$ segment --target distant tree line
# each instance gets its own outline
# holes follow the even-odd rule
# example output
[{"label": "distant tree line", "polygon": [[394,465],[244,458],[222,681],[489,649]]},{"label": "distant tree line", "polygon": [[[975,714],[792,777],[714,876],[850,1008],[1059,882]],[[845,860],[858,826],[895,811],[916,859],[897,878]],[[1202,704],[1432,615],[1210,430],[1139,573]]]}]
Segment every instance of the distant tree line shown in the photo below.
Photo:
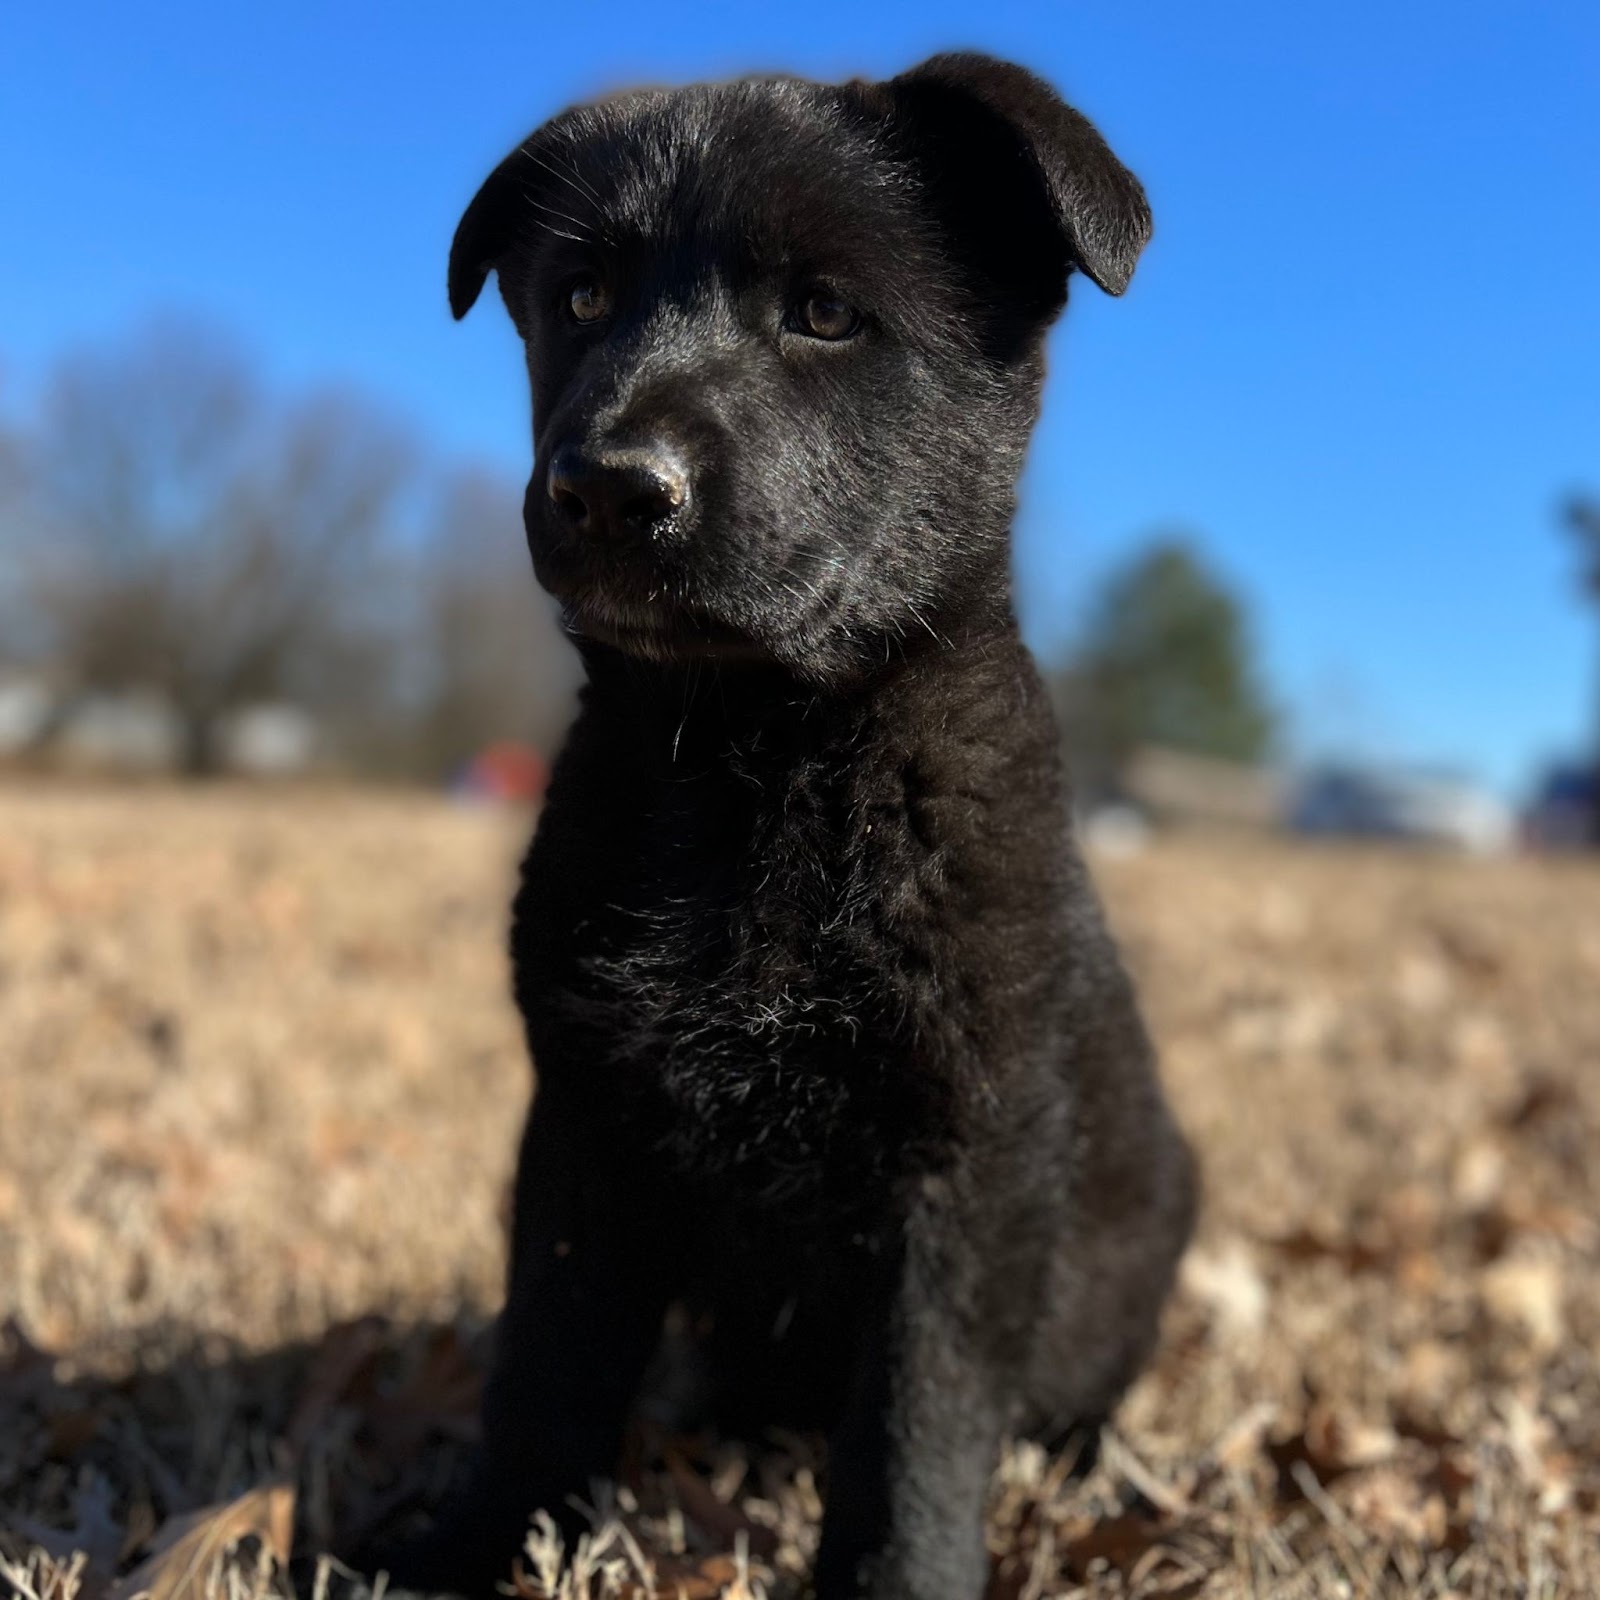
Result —
[{"label": "distant tree line", "polygon": [[[534,584],[521,533],[521,488],[486,471],[436,463],[371,402],[349,392],[276,397],[229,342],[194,325],[159,321],[122,344],[63,359],[48,378],[34,414],[0,433],[0,667],[48,673],[62,716],[85,696],[140,690],[159,696],[182,728],[181,764],[194,775],[217,769],[227,719],[260,703],[286,703],[309,713],[336,762],[355,770],[440,779],[493,740],[516,738],[551,752],[569,716],[578,668],[548,601]],[[1080,793],[1110,795],[1133,753],[1152,745],[1253,764],[1272,752],[1275,718],[1259,679],[1243,608],[1186,539],[1157,540],[1107,579],[1052,683]]]},{"label": "distant tree line", "polygon": [[180,722],[184,768],[203,775],[219,765],[219,732],[231,714],[262,703],[288,703],[310,714],[340,763],[400,775],[441,777],[492,739],[520,738],[549,750],[564,727],[576,678],[575,661],[546,599],[535,587],[522,538],[520,488],[484,471],[430,462],[406,433],[360,395],[328,392],[281,399],[269,394],[248,361],[223,340],[195,326],[164,322],[111,349],[67,357],[49,377],[35,413],[0,437],[0,665],[48,673],[64,714],[81,696],[138,689],[158,695]]}]

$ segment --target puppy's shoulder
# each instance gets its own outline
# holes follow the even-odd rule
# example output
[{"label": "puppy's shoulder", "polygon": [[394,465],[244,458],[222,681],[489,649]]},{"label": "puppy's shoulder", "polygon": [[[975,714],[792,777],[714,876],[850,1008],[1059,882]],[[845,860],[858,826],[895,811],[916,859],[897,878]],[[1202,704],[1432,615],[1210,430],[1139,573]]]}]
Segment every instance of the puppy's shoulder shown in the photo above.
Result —
[{"label": "puppy's shoulder", "polygon": [[1056,728],[1047,695],[1031,656],[1016,637],[1004,637],[970,650],[936,655],[886,688],[874,715],[857,770],[862,787],[879,789],[882,800],[902,807],[914,838],[929,850],[961,848],[978,852],[978,866],[995,850],[1009,858],[1014,872],[1017,851],[1055,853],[1065,821],[1065,795]]}]

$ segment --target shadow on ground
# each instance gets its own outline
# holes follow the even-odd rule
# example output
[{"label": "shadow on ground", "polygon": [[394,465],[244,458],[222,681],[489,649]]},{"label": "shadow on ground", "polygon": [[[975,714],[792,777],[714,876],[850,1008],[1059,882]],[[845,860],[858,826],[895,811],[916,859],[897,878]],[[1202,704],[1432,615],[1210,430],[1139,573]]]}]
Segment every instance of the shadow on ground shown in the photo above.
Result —
[{"label": "shadow on ground", "polygon": [[186,1341],[180,1331],[153,1339],[145,1351],[108,1371],[38,1350],[12,1325],[0,1371],[0,1523],[13,1545],[32,1543],[60,1556],[82,1551],[102,1580],[128,1566],[171,1521],[265,1483],[287,1479],[295,1485],[294,1542],[297,1555],[347,1548],[376,1532],[399,1528],[439,1501],[472,1442],[489,1330],[481,1320],[404,1326],[371,1315],[331,1327],[321,1339],[248,1354]]},{"label": "shadow on ground", "polygon": [[[11,1323],[0,1346],[0,1550],[0,1589],[28,1600],[96,1600],[151,1589],[165,1600],[197,1600],[201,1595],[350,1594],[360,1590],[321,1558],[417,1531],[458,1481],[477,1433],[477,1410],[493,1325],[478,1315],[447,1322],[404,1324],[372,1314],[330,1327],[321,1338],[249,1354],[196,1343],[175,1330],[110,1370],[38,1349]],[[594,1581],[582,1594],[670,1593],[684,1600],[709,1600],[757,1573],[779,1589],[808,1566],[819,1512],[815,1443],[787,1437],[756,1453],[703,1436],[668,1435],[640,1421],[630,1433],[617,1485],[596,1486],[592,1504]],[[201,1522],[210,1527],[210,1581],[165,1591],[150,1583],[151,1561]],[[274,1573],[255,1559],[261,1547],[276,1547],[288,1566]],[[551,1594],[557,1584],[541,1580],[530,1556],[527,1594]],[[553,1579],[561,1549],[546,1539],[544,1575]],[[243,1549],[223,1563],[224,1547],[239,1540]],[[236,1577],[220,1589],[215,1580],[225,1567]]]}]

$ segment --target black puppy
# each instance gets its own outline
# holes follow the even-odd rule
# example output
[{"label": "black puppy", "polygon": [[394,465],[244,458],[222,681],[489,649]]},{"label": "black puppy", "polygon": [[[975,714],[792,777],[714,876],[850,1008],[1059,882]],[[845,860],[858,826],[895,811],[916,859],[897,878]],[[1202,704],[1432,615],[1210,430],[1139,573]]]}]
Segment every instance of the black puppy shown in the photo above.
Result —
[{"label": "black puppy", "polygon": [[775,78],[629,95],[562,113],[493,172],[461,220],[450,259],[450,304],[463,316],[492,270],[528,352],[536,454],[525,519],[538,578],[563,604],[590,679],[525,866],[513,924],[516,993],[540,1079],[518,1166],[511,1268],[476,1480],[434,1534],[398,1559],[394,1576],[409,1586],[480,1590],[505,1574],[533,1508],[556,1513],[615,1468],[620,1436],[673,1303],[689,1307],[713,1413],[731,1426],[812,1425],[829,1428],[828,1507],[815,1579],[818,1594],[975,1598],[985,1583],[982,1501],[1003,1434],[1022,1428],[1056,1438],[1104,1419],[1148,1352],[1193,1209],[1192,1165],[1167,1113],[1133,997],[1072,840],[1051,712],[1012,615],[1008,541],[1017,477],[1039,402],[1043,339],[1076,267],[1113,295],[1124,290],[1150,228],[1144,193],[1087,122],[1030,72],[978,55],[944,55],[890,82],[826,86]]}]

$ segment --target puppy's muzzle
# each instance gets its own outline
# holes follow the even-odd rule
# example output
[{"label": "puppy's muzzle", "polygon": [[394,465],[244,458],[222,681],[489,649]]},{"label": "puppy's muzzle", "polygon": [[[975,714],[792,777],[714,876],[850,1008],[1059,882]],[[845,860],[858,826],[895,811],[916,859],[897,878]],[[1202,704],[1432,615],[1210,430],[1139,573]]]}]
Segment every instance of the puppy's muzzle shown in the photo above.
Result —
[{"label": "puppy's muzzle", "polygon": [[690,497],[689,474],[683,461],[666,445],[619,446],[590,450],[575,444],[564,444],[552,455],[546,477],[546,490],[554,515],[565,528],[589,538],[614,539],[647,535],[685,509]]}]

